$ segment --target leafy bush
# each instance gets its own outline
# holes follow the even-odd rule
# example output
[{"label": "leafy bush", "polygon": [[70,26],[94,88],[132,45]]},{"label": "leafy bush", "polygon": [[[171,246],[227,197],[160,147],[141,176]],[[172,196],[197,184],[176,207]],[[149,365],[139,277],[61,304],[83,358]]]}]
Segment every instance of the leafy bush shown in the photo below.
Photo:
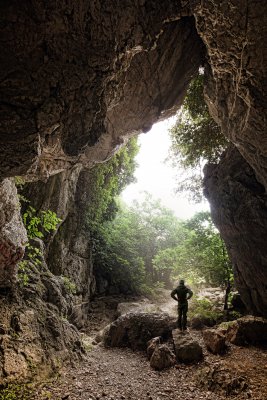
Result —
[{"label": "leafy bush", "polygon": [[224,314],[220,311],[216,310],[214,304],[207,299],[203,299],[193,298],[191,302],[191,305],[189,309],[189,313],[188,314],[190,318],[195,317],[199,317],[205,319],[209,319],[215,321],[219,320],[223,315]]},{"label": "leafy bush", "polygon": [[66,289],[70,294],[76,294],[77,288],[74,282],[73,282],[66,276],[62,276],[63,282]]},{"label": "leafy bush", "polygon": [[[38,214],[35,208],[28,204],[26,209],[22,216],[22,219],[27,232],[28,239],[30,240],[25,247],[25,252],[24,259],[19,263],[18,268],[18,282],[21,287],[28,285],[29,281],[29,273],[31,269],[31,263],[36,267],[41,264],[40,255],[41,257],[41,252],[39,248],[33,245],[32,239],[40,238],[41,239],[45,238],[45,236],[52,232],[56,230],[58,225],[62,220],[57,217],[56,213],[50,210],[41,210]],[[25,199],[26,198],[20,196],[20,200],[25,203],[29,203],[29,200]]]},{"label": "leafy bush", "polygon": [[21,384],[14,383],[16,384],[11,384],[4,386],[0,387],[0,400],[30,400],[35,398],[31,386],[28,384]]}]

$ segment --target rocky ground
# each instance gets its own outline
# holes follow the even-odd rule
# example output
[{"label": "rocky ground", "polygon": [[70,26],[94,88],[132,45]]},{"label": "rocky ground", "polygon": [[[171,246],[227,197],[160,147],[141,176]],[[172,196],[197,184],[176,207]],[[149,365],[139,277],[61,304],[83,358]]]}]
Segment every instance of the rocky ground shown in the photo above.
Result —
[{"label": "rocky ground", "polygon": [[[129,349],[107,349],[101,346],[95,346],[92,350],[87,352],[86,358],[81,364],[65,368],[61,376],[50,382],[42,384],[35,393],[33,399],[44,400],[52,399],[57,400],[112,400],[118,400],[122,399],[131,400],[139,400],[144,399],[151,400],[184,399],[182,400],[200,399],[218,400],[228,398],[240,399],[267,400],[267,352],[254,347],[244,348],[233,346],[225,356],[213,356],[206,351],[204,361],[194,365],[186,365],[178,364],[168,370],[157,372],[151,368],[145,354],[140,352],[134,352]],[[206,371],[215,366],[220,366],[220,371],[225,374],[223,376],[225,387],[220,386],[218,382],[212,381]],[[206,378],[204,387],[199,383],[204,374]],[[241,384],[237,386],[235,376],[241,378]],[[233,372],[231,378],[226,374],[229,369]]]},{"label": "rocky ground", "polygon": [[137,400],[145,399],[150,400],[180,400],[202,399],[217,400],[232,398],[238,400],[252,399],[257,400],[267,400],[267,349],[252,347],[241,347],[230,345],[227,352],[222,356],[210,354],[205,348],[201,331],[190,330],[190,334],[204,347],[204,360],[196,364],[186,365],[178,363],[169,369],[159,372],[152,369],[145,353],[133,351],[125,348],[106,348],[101,344],[93,345],[92,340],[98,329],[104,326],[110,318],[114,319],[117,315],[125,312],[128,307],[135,310],[139,308],[147,312],[160,311],[169,311],[173,314],[173,303],[168,300],[154,305],[146,299],[134,300],[129,306],[122,301],[117,308],[117,301],[104,298],[95,302],[91,311],[91,328],[82,335],[86,350],[84,360],[79,363],[75,361],[72,365],[67,365],[55,376],[50,379],[39,383],[22,394],[14,397],[1,397],[0,391],[0,400],[12,399],[37,400]]}]

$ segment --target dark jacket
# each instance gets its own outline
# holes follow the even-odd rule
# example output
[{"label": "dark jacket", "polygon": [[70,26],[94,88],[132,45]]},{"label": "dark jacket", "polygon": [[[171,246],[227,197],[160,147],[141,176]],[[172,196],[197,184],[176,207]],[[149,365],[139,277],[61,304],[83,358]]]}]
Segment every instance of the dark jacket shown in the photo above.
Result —
[{"label": "dark jacket", "polygon": [[187,300],[191,298],[193,296],[193,292],[189,288],[184,285],[181,285],[181,284],[171,292],[171,297],[180,303],[187,303]]}]

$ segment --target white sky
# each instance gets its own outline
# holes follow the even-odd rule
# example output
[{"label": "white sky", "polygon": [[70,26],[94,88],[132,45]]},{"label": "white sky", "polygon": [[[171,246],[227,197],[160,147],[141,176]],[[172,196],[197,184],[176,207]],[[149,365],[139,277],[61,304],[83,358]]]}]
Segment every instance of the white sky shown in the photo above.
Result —
[{"label": "white sky", "polygon": [[168,130],[173,124],[175,119],[171,119],[155,124],[149,132],[144,134],[139,135],[139,143],[141,147],[136,159],[138,166],[135,172],[137,182],[129,185],[123,192],[121,196],[123,200],[126,204],[130,205],[134,199],[141,201],[144,197],[144,191],[151,193],[154,199],[160,199],[163,205],[174,211],[175,215],[182,219],[187,219],[192,217],[197,211],[209,210],[208,202],[204,202],[200,204],[190,204],[188,200],[179,193],[175,195],[174,191],[176,186],[175,175],[177,175],[178,171],[165,163],[171,142],[169,137]]}]

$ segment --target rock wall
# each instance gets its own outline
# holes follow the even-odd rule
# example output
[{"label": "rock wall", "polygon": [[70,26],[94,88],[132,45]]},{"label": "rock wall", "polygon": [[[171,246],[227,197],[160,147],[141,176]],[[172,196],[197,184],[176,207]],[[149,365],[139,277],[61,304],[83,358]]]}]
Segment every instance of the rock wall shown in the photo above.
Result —
[{"label": "rock wall", "polygon": [[267,104],[266,100],[267,88],[267,49],[266,45],[267,29],[267,2],[254,0],[207,0],[196,6],[195,13],[197,29],[206,47],[208,68],[206,68],[206,98],[211,114],[221,127],[223,132],[238,149],[243,156],[256,172],[257,179],[267,188],[267,137],[266,118]]},{"label": "rock wall", "polygon": [[152,123],[174,112],[181,103],[187,84],[199,66],[202,59],[203,45],[196,32],[193,18],[181,18],[181,5],[179,1],[146,2],[142,0],[126,0],[122,6],[120,1],[103,1],[71,0],[60,2],[49,0],[25,1],[14,0],[1,2],[0,16],[1,38],[0,103],[1,107],[0,146],[0,176],[26,175],[40,179],[67,169],[78,163],[89,165],[107,159],[127,136],[150,128]]},{"label": "rock wall", "polygon": [[95,277],[93,273],[92,254],[91,243],[88,231],[86,228],[86,215],[91,193],[91,177],[90,170],[85,169],[81,171],[80,168],[75,168],[71,171],[68,170],[54,176],[50,177],[46,183],[42,182],[32,183],[27,185],[23,193],[28,197],[32,199],[32,203],[37,210],[48,209],[55,211],[62,221],[56,233],[50,237],[46,244],[46,260],[49,270],[56,276],[60,276],[67,277],[75,286],[75,295],[72,300],[70,319],[75,325],[81,328],[86,321],[88,308],[90,299],[95,293]]},{"label": "rock wall", "polygon": [[205,93],[208,106],[211,114],[221,127],[223,134],[228,137],[238,150],[229,152],[213,171],[211,166],[207,169],[205,181],[207,197],[212,205],[212,215],[217,226],[225,240],[235,267],[236,281],[244,301],[251,311],[257,314],[266,314],[266,267],[267,253],[262,239],[266,236],[266,227],[263,221],[267,218],[265,204],[265,191],[267,187],[267,148],[266,109],[267,71],[266,67],[267,55],[266,41],[267,31],[267,5],[266,1],[242,0],[220,1],[208,0],[195,5],[194,13],[198,32],[206,46],[207,53]]},{"label": "rock wall", "polygon": [[266,250],[267,214],[267,196],[263,185],[257,181],[254,171],[241,155],[236,148],[231,148],[224,155],[221,161],[218,165],[208,165],[205,169],[205,179],[204,177],[205,194],[210,203],[213,220],[220,231],[222,237],[225,242],[233,264],[236,284],[243,300],[248,310],[252,314],[267,316],[267,300],[266,296],[267,286],[267,254]]},{"label": "rock wall", "polygon": [[14,284],[16,279],[17,263],[23,258],[25,246],[27,239],[26,231],[22,222],[20,214],[20,205],[17,196],[17,190],[13,179],[4,179],[0,184],[0,260],[0,289],[10,287]]},{"label": "rock wall", "polygon": [[[41,263],[37,266],[31,263],[28,264],[27,282],[26,286],[22,279],[16,291],[7,295],[0,294],[0,386],[8,382],[13,382],[17,384],[21,381],[28,380],[37,375],[44,377],[54,376],[63,364],[71,360],[76,362],[81,358],[84,351],[77,328],[70,324],[67,318],[71,308],[72,296],[62,278],[53,276],[48,269],[43,257],[41,255]],[[33,245],[38,247],[42,254],[43,247],[41,241],[36,241]]]}]

